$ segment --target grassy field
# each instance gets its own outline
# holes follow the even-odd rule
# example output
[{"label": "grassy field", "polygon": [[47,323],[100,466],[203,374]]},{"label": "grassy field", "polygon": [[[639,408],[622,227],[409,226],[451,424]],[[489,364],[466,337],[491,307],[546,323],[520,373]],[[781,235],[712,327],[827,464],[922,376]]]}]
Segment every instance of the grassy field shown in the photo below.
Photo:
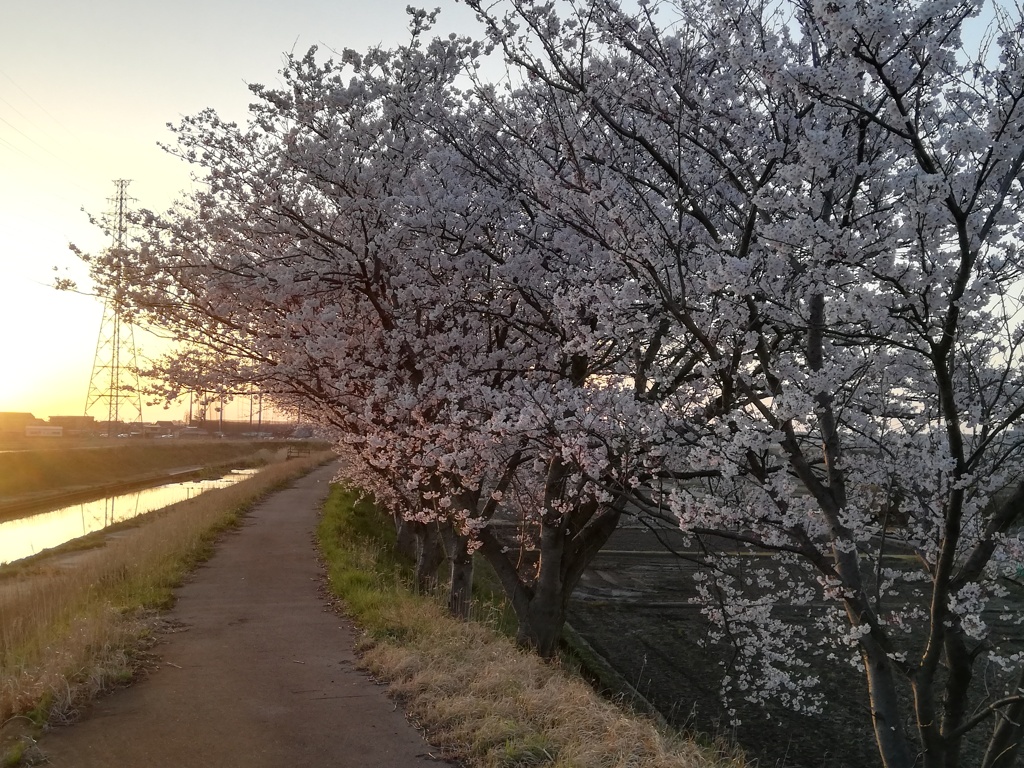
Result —
[{"label": "grassy field", "polygon": [[217,465],[238,461],[263,453],[269,455],[290,443],[274,441],[123,440],[108,446],[84,448],[56,448],[0,453],[0,499],[24,494],[122,482],[150,474],[187,467]]},{"label": "grassy field", "polygon": [[79,705],[104,689],[129,681],[146,660],[146,649],[155,629],[160,626],[160,610],[168,606],[184,574],[211,554],[218,533],[235,524],[256,501],[334,456],[327,451],[272,465],[254,477],[144,516],[135,527],[101,547],[43,560],[0,582],[0,765],[16,765],[31,747],[33,733],[46,722],[74,719]]},{"label": "grassy field", "polygon": [[464,622],[449,618],[438,599],[416,595],[406,586],[411,583],[406,566],[392,556],[390,524],[371,504],[350,491],[334,488],[318,532],[332,591],[341,599],[343,608],[366,631],[361,646],[363,666],[388,684],[416,722],[426,729],[430,741],[450,756],[476,768],[526,768],[531,765],[558,768],[742,768],[743,758],[727,748],[698,744],[657,726],[654,722],[600,697],[588,684],[563,663],[548,663],[519,649],[497,628],[502,606],[485,599],[474,620]]}]

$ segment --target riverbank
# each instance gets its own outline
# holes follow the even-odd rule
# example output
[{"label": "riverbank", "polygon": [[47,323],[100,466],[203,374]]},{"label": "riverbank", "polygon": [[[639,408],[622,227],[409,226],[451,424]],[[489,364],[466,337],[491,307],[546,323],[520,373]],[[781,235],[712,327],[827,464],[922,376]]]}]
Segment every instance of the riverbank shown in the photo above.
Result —
[{"label": "riverbank", "polygon": [[147,647],[162,620],[158,611],[172,603],[174,589],[188,572],[211,554],[218,533],[237,524],[244,512],[269,493],[334,456],[327,452],[270,466],[256,476],[224,489],[213,491],[149,515],[135,525],[105,536],[89,550],[41,557],[0,582],[0,724],[0,749],[14,755],[32,745],[32,739],[44,723],[73,719],[80,705],[102,691],[130,680],[147,662]]},{"label": "riverbank", "polygon": [[166,482],[169,478],[231,466],[266,464],[278,454],[296,445],[293,441],[169,440],[123,440],[108,444],[64,448],[60,447],[0,453],[0,520],[133,488],[145,487]]},{"label": "riverbank", "polygon": [[[319,599],[309,533],[287,542],[277,528],[264,530],[249,547],[252,562],[244,572],[236,562],[239,539],[233,536],[224,546],[234,552],[218,569],[230,582],[210,584],[206,569],[182,592],[200,600],[182,613],[161,614],[154,609],[172,602],[171,588],[189,567],[209,554],[215,534],[239,519],[236,511],[223,518],[226,495],[215,491],[194,501],[220,496],[220,513],[192,554],[174,559],[178,569],[154,581],[155,567],[146,567],[148,588],[125,573],[126,565],[104,555],[104,571],[80,562],[67,572],[92,589],[107,590],[106,616],[116,616],[121,636],[109,631],[92,639],[104,652],[88,661],[90,674],[75,676],[70,698],[52,687],[34,707],[23,705],[17,718],[6,717],[8,757],[48,759],[53,766],[160,765],[208,765],[211,754],[225,757],[219,764],[239,764],[235,757],[252,753],[257,765],[335,765],[339,755],[388,768],[437,765],[437,753],[468,768],[518,768],[529,766],[608,768],[743,768],[743,758],[711,742],[699,744],[601,697],[567,663],[548,663],[520,650],[498,629],[500,606],[485,598],[479,601],[474,621],[453,621],[438,600],[413,594],[384,537],[392,532],[388,519],[353,494],[335,488],[317,532],[337,610],[345,611],[362,629],[336,647],[290,614],[297,603],[312,600],[327,632],[347,631]],[[349,667],[359,666],[387,684],[434,746],[427,749],[395,722],[376,732],[383,720],[358,721],[374,686]],[[90,706],[93,715],[72,729],[58,729],[36,744],[41,722],[73,719],[97,691],[130,681],[140,668],[152,670],[144,682]],[[290,501],[277,511],[279,527],[308,514],[301,504]],[[77,617],[60,636],[90,637],[90,624]],[[283,598],[274,591],[286,577],[301,588],[302,597]],[[248,520],[243,537],[265,524],[259,515]],[[147,595],[126,611],[124,594]],[[135,538],[120,549],[138,554],[142,539]],[[198,656],[197,640],[217,657]],[[51,635],[47,640],[49,652],[63,648]],[[156,526],[145,525],[131,535],[156,532]],[[403,739],[401,759],[388,752]],[[182,510],[160,518],[180,521]],[[350,655],[358,637],[358,658]]]},{"label": "riverbank", "polygon": [[610,768],[633,766],[654,768],[742,768],[746,762],[735,750],[710,740],[700,744],[598,695],[566,662],[547,662],[516,647],[511,639],[496,628],[501,607],[485,599],[476,601],[474,621],[458,621],[449,616],[439,600],[413,594],[401,563],[394,558],[388,520],[355,493],[336,488],[327,503],[318,536],[327,567],[330,589],[339,599],[339,605],[364,631],[361,647],[361,664],[388,687],[446,757],[476,768],[508,768],[523,766]]}]

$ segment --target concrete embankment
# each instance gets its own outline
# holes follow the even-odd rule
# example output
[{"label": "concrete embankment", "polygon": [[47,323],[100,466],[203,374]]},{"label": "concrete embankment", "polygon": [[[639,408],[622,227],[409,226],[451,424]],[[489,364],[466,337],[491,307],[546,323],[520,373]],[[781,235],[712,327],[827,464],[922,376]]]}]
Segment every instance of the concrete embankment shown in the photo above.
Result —
[{"label": "concrete embankment", "polygon": [[27,495],[12,501],[0,502],[0,521],[21,517],[64,506],[167,484],[173,482],[178,482],[200,476],[205,470],[200,465],[167,472],[150,474],[130,481],[103,484],[67,491],[45,492]]},{"label": "concrete embankment", "polygon": [[87,447],[42,449],[0,453],[0,501],[19,495],[49,490],[68,489],[95,484],[130,480],[141,475],[184,467],[225,463],[263,451],[271,452],[289,446],[288,442],[262,441],[122,440],[110,445],[105,444]]},{"label": "concrete embankment", "polygon": [[[708,644],[708,624],[695,601],[694,563],[685,557],[694,554],[677,530],[666,528],[655,533],[643,527],[627,525],[616,531],[584,576],[571,604],[569,622],[604,666],[610,667],[624,686],[607,679],[606,684],[642,709],[652,705],[670,724],[678,728],[722,736],[742,747],[749,757],[764,765],[784,765],[788,768],[859,768],[877,763],[877,753],[866,717],[867,704],[857,672],[846,665],[828,665],[818,670],[825,699],[822,713],[815,715],[797,714],[780,705],[755,705],[738,700],[734,705],[743,724],[731,728],[730,716],[719,695],[721,679],[731,660],[731,647]],[[805,606],[797,609],[810,623],[814,618]]]}]

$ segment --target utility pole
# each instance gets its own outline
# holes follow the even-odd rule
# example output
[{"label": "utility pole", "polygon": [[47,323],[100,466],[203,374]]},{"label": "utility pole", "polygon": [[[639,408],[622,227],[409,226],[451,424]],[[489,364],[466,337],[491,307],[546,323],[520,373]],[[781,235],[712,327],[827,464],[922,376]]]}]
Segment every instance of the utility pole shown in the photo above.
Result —
[{"label": "utility pole", "polygon": [[109,252],[114,258],[115,265],[113,285],[105,300],[85,406],[85,415],[96,414],[98,407],[100,417],[106,417],[108,435],[113,436],[112,430],[118,429],[121,423],[142,425],[142,405],[137,366],[137,352],[132,324],[122,319],[124,297],[122,281],[123,263],[128,254],[127,241],[127,205],[130,200],[125,192],[130,181],[121,179],[114,182],[116,186],[115,196],[108,201],[113,205],[110,217],[112,232],[112,244]]}]

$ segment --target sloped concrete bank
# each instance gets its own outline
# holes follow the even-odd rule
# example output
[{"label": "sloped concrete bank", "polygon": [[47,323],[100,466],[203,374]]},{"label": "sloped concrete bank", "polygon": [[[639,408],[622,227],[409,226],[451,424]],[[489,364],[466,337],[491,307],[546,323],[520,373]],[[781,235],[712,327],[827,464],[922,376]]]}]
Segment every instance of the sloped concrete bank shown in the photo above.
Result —
[{"label": "sloped concrete bank", "polygon": [[[719,736],[740,746],[759,765],[782,765],[788,768],[863,768],[880,762],[867,716],[868,704],[857,671],[845,665],[830,665],[819,670],[825,695],[825,709],[818,715],[800,715],[780,706],[763,707],[739,702],[736,708],[742,723],[736,729],[729,725],[731,719],[719,696],[720,680],[729,662],[729,649],[705,648],[706,622],[690,599],[696,596],[690,563],[670,553],[646,528],[626,526],[616,532],[585,574],[570,606],[569,620],[573,629],[599,660],[594,676],[625,700],[642,710],[653,707],[669,724],[684,731]],[[677,532],[667,530],[659,533],[679,550],[686,549]]]}]

